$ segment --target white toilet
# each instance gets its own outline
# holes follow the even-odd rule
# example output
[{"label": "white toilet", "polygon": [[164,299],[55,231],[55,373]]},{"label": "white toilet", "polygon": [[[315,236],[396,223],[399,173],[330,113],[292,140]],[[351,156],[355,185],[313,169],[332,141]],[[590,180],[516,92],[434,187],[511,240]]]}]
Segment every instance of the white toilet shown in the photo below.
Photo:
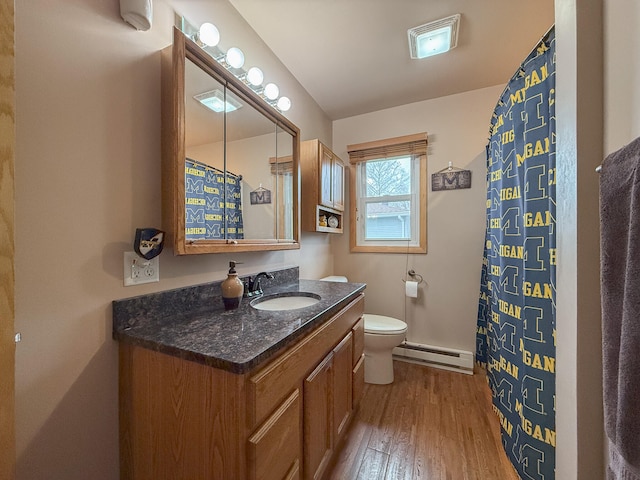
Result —
[{"label": "white toilet", "polygon": [[375,384],[388,384],[393,382],[394,376],[392,354],[393,348],[401,344],[405,337],[407,329],[406,323],[398,319],[386,316],[371,314],[364,314],[364,325],[365,329],[364,340],[365,366],[365,382]]},{"label": "white toilet", "polygon": [[[407,326],[405,322],[395,318],[372,314],[364,314],[364,324],[365,382],[373,384],[391,384],[394,378],[392,352],[393,348],[401,344],[405,337]],[[343,276],[330,276],[320,279],[324,281],[347,282],[347,278]]]}]

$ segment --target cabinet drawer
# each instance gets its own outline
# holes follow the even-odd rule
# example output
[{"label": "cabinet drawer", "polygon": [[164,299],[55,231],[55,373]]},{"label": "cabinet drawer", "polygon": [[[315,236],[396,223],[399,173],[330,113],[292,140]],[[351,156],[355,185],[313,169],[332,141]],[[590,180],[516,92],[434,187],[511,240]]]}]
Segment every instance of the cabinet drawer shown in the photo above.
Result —
[{"label": "cabinet drawer", "polygon": [[293,389],[298,388],[304,378],[345,336],[362,315],[364,306],[364,295],[361,294],[353,301],[329,320],[313,331],[292,348],[270,363],[249,379],[248,384],[248,422],[252,428],[269,414]]},{"label": "cabinet drawer", "polygon": [[281,480],[285,478],[298,478],[293,474],[298,470],[300,451],[299,446],[301,442],[300,421],[300,392],[296,389],[249,439],[248,445],[249,475],[250,480]]},{"label": "cabinet drawer", "polygon": [[353,376],[352,407],[355,409],[359,402],[362,396],[364,388],[364,354],[362,354],[359,360],[356,365],[353,369]]},{"label": "cabinet drawer", "polygon": [[353,357],[352,366],[356,367],[355,366],[360,359],[364,351],[364,318],[360,318],[360,319],[354,326],[352,330],[353,332]]}]

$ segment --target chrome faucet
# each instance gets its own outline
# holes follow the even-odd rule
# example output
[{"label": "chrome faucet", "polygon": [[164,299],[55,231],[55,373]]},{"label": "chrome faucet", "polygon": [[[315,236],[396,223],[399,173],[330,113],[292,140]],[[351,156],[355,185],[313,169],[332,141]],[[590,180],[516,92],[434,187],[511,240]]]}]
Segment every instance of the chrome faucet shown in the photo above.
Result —
[{"label": "chrome faucet", "polygon": [[248,277],[245,284],[245,288],[244,297],[250,297],[259,296],[263,294],[263,292],[260,281],[263,278],[273,279],[274,277],[271,273],[265,272],[261,272],[253,277]]}]

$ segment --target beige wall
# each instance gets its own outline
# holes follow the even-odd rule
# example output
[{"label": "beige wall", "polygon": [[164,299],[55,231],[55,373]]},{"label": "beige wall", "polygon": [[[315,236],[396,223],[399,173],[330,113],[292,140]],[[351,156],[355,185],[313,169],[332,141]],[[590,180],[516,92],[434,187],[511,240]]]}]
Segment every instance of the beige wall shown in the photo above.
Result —
[{"label": "beige wall", "polygon": [[605,155],[612,153],[625,145],[640,135],[640,92],[637,87],[640,83],[640,59],[638,55],[637,47],[640,43],[640,4],[633,0],[604,1],[604,134],[604,151]]},{"label": "beige wall", "polygon": [[[195,258],[175,257],[167,250],[160,257],[160,283],[123,288],[123,252],[131,249],[136,226],[160,226],[160,50],[171,42],[172,11],[166,1],[154,1],[154,26],[149,32],[137,32],[121,20],[117,1],[87,0],[32,0],[16,4],[16,135],[16,330],[23,334],[16,355],[16,397],[17,469],[19,479],[118,479],[117,345],[111,338],[111,300],[224,278],[229,255],[206,255]],[[201,18],[211,18],[220,28],[223,41],[233,41],[245,50],[249,62],[259,64],[294,102],[288,117],[301,128],[303,139],[319,137],[331,142],[331,124],[316,104],[224,0],[194,3]],[[302,250],[234,255],[232,259],[244,262],[240,273],[300,265],[303,276],[317,277],[331,273],[332,260],[328,238],[302,235]]]},{"label": "beige wall", "polygon": [[[366,311],[406,319],[409,341],[475,352],[475,341],[479,288],[485,230],[486,180],[486,146],[492,111],[505,86],[497,86],[402,106],[336,121],[333,130],[333,150],[348,163],[347,145],[422,132],[428,133],[428,251],[427,255],[349,253],[349,235],[338,236],[331,241],[334,252],[334,273],[348,276],[352,281],[367,282]],[[472,187],[468,189],[431,192],[431,174],[447,167],[449,161],[456,167],[472,171]],[[402,280],[410,268],[424,277],[425,283],[419,285],[418,299],[406,297]]]}]

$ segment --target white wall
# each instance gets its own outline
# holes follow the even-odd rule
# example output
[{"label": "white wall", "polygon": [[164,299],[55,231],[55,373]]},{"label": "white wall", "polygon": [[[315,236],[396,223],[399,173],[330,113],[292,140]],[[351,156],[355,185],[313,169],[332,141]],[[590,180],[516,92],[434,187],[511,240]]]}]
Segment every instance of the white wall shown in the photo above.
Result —
[{"label": "white wall", "polygon": [[[475,352],[475,341],[479,288],[485,229],[486,181],[486,146],[492,112],[504,86],[497,86],[402,106],[336,121],[333,128],[333,151],[348,163],[347,145],[422,132],[428,132],[428,251],[426,255],[350,253],[348,234],[333,238],[334,272],[355,281],[367,283],[365,311],[407,319],[409,341],[465,350]],[[454,166],[472,171],[472,187],[468,189],[431,192],[431,174],[447,167],[451,161]],[[419,297],[415,299],[405,297],[403,280],[410,268],[424,277],[426,284],[419,285]]]},{"label": "white wall", "polygon": [[603,152],[602,71],[602,0],[555,0],[556,52],[557,207],[556,211],[558,263],[556,278],[557,371],[556,376],[556,478],[564,480],[599,480],[605,478],[603,443],[601,333],[600,323],[598,177],[594,170],[602,160]]},{"label": "white wall", "polygon": [[[111,300],[182,286],[223,279],[230,259],[244,262],[240,274],[300,264],[302,275],[317,277],[331,273],[332,260],[328,237],[302,236],[303,249],[283,252],[174,257],[170,249],[160,256],[160,283],[123,288],[123,251],[131,250],[136,227],[160,226],[160,50],[171,43],[172,11],[167,1],[154,0],[154,25],[149,32],[137,32],[120,19],[118,1],[88,0],[32,0],[16,3],[16,152],[15,189],[16,207],[15,232],[16,254],[15,328],[23,338],[16,351],[16,391],[17,479],[118,479],[117,344],[111,338]],[[294,103],[288,117],[301,128],[303,139],[319,137],[331,142],[331,123],[315,103],[225,0],[189,3],[201,18],[209,18],[220,27],[223,41],[235,43],[246,51],[247,61],[260,65],[270,79],[277,82]]]}]

